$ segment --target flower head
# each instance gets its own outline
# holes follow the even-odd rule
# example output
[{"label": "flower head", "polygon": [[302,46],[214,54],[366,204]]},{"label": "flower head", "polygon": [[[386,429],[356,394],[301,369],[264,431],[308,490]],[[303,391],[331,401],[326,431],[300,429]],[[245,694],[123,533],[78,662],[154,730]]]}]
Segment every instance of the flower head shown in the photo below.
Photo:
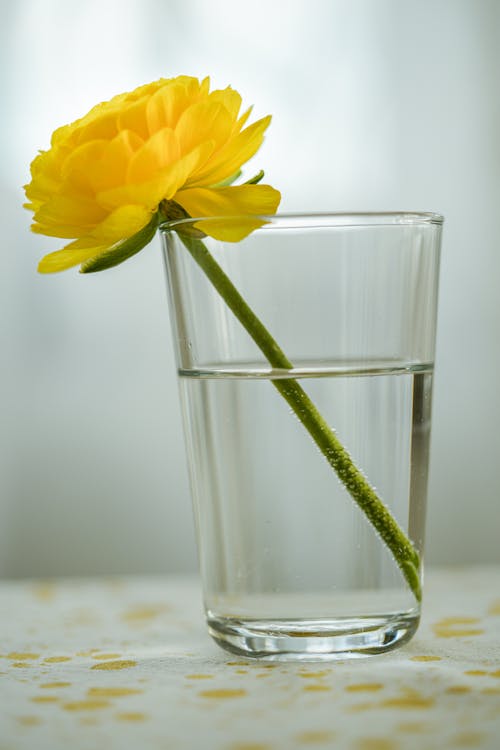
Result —
[{"label": "flower head", "polygon": [[[40,152],[31,165],[31,183],[25,187],[28,202],[25,206],[34,212],[33,232],[72,240],[62,248],[44,257],[38,269],[46,274],[81,264],[84,271],[96,258],[110,258],[108,265],[114,265],[140,249],[150,241],[165,213],[162,209],[171,200],[192,217],[253,216],[275,213],[281,195],[269,185],[253,184],[231,185],[241,168],[258,150],[271,117],[265,117],[245,127],[252,108],[241,113],[241,97],[233,88],[209,91],[209,81],[182,76],[172,79],[161,79],[97,105],[82,118],[53,132],[50,150]],[[248,224],[229,223],[226,227],[215,220],[209,234],[224,240],[237,241],[250,231]]]}]

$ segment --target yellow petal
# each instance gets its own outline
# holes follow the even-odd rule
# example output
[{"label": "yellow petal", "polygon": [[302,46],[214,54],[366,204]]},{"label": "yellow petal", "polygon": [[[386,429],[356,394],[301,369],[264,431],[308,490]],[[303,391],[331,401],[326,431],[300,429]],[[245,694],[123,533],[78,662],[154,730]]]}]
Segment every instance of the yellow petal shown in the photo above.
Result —
[{"label": "yellow petal", "polygon": [[[73,175],[85,175],[90,164],[100,163],[99,162],[108,144],[106,140],[101,139],[99,140],[93,140],[80,145],[72,151],[68,155],[61,164],[61,178],[64,180],[71,179]],[[90,179],[85,178],[82,182],[86,185],[90,184]]]},{"label": "yellow petal", "polygon": [[108,210],[112,210],[124,204],[140,204],[151,210],[155,210],[162,199],[171,199],[184,184],[191,171],[197,168],[204,163],[213,149],[213,143],[208,142],[201,144],[183,157],[166,167],[153,173],[154,177],[146,182],[122,185],[99,193],[95,197],[99,204]]},{"label": "yellow petal", "polygon": [[210,189],[206,188],[197,188],[183,189],[176,194],[175,199],[193,217],[215,216],[219,217],[250,214],[257,215],[263,215],[274,214],[279,204],[280,198],[280,193],[269,185],[241,185]]},{"label": "yellow petal", "polygon": [[53,147],[59,144],[64,140],[65,140],[68,134],[72,132],[72,128],[70,124],[66,124],[58,128],[52,133],[51,140],[51,146]]},{"label": "yellow petal", "polygon": [[156,81],[140,86],[132,91],[118,96],[112,99],[111,103],[117,101],[120,96],[124,97],[124,102],[131,102],[136,101],[142,98],[145,100],[153,95],[159,89],[171,83],[174,79],[169,79],[161,78]]},{"label": "yellow petal", "polygon": [[170,80],[170,85],[179,84],[185,88],[191,103],[206,98],[209,92],[210,79],[207,77],[200,82],[196,77],[182,75]]},{"label": "yellow petal", "polygon": [[31,183],[25,186],[25,191],[27,198],[31,201],[43,201],[48,199],[58,190],[61,183],[60,170],[60,161],[57,154],[57,149],[52,149],[49,151],[43,151],[38,154],[32,162],[30,168],[32,178]]},{"label": "yellow petal", "polygon": [[187,153],[199,144],[210,140],[215,142],[217,148],[227,140],[231,132],[233,119],[223,105],[218,102],[203,101],[193,105],[183,112],[176,127],[176,132],[182,153]]},{"label": "yellow petal", "polygon": [[103,153],[99,164],[95,165],[92,177],[92,184],[95,191],[103,189],[107,186],[113,186],[126,180],[128,172],[129,164],[144,145],[142,138],[134,132],[130,130],[122,130],[108,145]]},{"label": "yellow petal", "polygon": [[122,239],[126,239],[134,234],[144,227],[152,218],[151,213],[144,206],[138,205],[125,205],[118,208],[110,214],[97,226],[90,232],[90,236],[100,241],[101,244],[110,245]]},{"label": "yellow petal", "polygon": [[176,194],[175,199],[187,212],[192,218],[205,217],[215,217],[203,221],[199,228],[207,234],[217,239],[234,242],[241,240],[265,221],[252,217],[270,215],[276,212],[281,197],[279,192],[270,186],[261,184],[234,186],[216,189],[196,188],[183,190]]},{"label": "yellow petal", "polygon": [[149,134],[152,134],[166,127],[175,128],[182,113],[192,102],[187,89],[181,82],[177,82],[157,91],[147,103],[145,112],[147,125]]},{"label": "yellow petal", "polygon": [[136,151],[142,147],[143,141],[138,135],[128,130],[123,130],[111,142],[101,141],[92,141],[77,148],[66,161],[63,167],[62,174],[67,183],[82,192],[89,191],[96,193],[110,188],[125,183],[128,167]]},{"label": "yellow petal", "polygon": [[175,128],[181,115],[189,106],[206,97],[208,92],[209,82],[208,77],[200,83],[196,78],[180,76],[157,90],[148,100],[145,109],[145,114],[148,131],[150,135],[166,127]]},{"label": "yellow petal", "polygon": [[254,123],[229,141],[203,168],[192,174],[188,181],[187,186],[207,186],[214,185],[226,179],[233,174],[257,152],[261,145],[264,137],[264,133],[271,121],[271,117],[267,116]]},{"label": "yellow petal", "polygon": [[210,85],[210,77],[208,76],[201,81],[199,95],[201,97],[207,96],[209,91]]},{"label": "yellow petal", "polygon": [[52,273],[65,270],[81,263],[93,257],[107,248],[101,244],[96,244],[96,240],[81,239],[67,245],[63,249],[51,253],[43,257],[39,263],[38,270],[41,273]]},{"label": "yellow petal", "polygon": [[149,137],[149,133],[146,115],[146,102],[143,98],[133,102],[119,113],[118,118],[118,126],[119,130],[125,129],[130,130],[137,134],[145,141]]},{"label": "yellow petal", "polygon": [[55,195],[40,206],[35,215],[32,231],[50,236],[66,238],[73,238],[85,234],[103,220],[106,216],[106,211],[93,200],[80,196],[73,197],[68,195]]},{"label": "yellow petal", "polygon": [[128,166],[127,175],[127,183],[141,183],[152,179],[158,171],[168,166],[180,157],[179,146],[174,130],[170,128],[164,128],[150,137],[138,150],[132,157]]},{"label": "yellow petal", "polygon": [[237,120],[242,101],[240,94],[229,86],[225,90],[217,90],[211,93],[208,97],[209,101],[216,101],[221,103],[229,113],[234,122]]},{"label": "yellow petal", "polygon": [[78,145],[87,141],[101,139],[110,140],[115,137],[118,132],[117,115],[115,111],[111,111],[102,115],[96,119],[92,119],[88,124],[78,127],[74,132],[75,140]]},{"label": "yellow petal", "polygon": [[238,131],[242,129],[244,125],[247,121],[253,109],[253,106],[250,106],[243,114],[239,119],[237,122],[237,127]]},{"label": "yellow petal", "polygon": [[130,204],[141,205],[152,211],[156,208],[161,200],[165,197],[165,193],[172,184],[178,185],[176,164],[163,170],[152,180],[146,183],[138,184],[122,185],[97,193],[96,198],[97,203],[101,206],[108,212],[113,211],[121,206]]},{"label": "yellow petal", "polygon": [[103,252],[121,240],[132,236],[142,229],[151,220],[151,213],[147,211],[141,206],[130,205],[121,207],[108,216],[103,222],[90,233],[70,243],[60,250],[47,254],[40,262],[38,267],[39,273],[51,273],[65,270],[88,260]]}]

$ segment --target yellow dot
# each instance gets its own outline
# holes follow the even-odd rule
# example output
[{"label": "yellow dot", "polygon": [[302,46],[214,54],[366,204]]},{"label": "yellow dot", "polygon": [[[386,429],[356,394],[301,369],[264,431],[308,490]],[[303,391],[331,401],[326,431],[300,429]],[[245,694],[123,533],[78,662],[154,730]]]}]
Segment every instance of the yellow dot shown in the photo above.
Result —
[{"label": "yellow dot", "polygon": [[64,710],[72,712],[84,711],[93,710],[97,710],[109,707],[112,704],[107,700],[90,699],[88,700],[84,700],[71,702],[67,703],[62,706]]},{"label": "yellow dot", "polygon": [[475,624],[480,622],[480,618],[476,617],[471,617],[467,616],[465,617],[446,617],[435,623],[435,627],[447,627],[457,625]]},{"label": "yellow dot", "polygon": [[395,750],[396,744],[393,740],[389,739],[381,738],[377,738],[364,738],[358,741],[357,746],[358,750]]},{"label": "yellow dot", "polygon": [[132,660],[118,660],[114,661],[106,661],[93,665],[90,669],[97,670],[119,670],[134,667],[137,665],[137,662]]},{"label": "yellow dot", "polygon": [[468,670],[464,671],[464,674],[472,676],[482,676],[490,674],[485,670],[475,669],[471,670]]},{"label": "yellow dot", "polygon": [[465,637],[471,637],[480,635],[484,634],[484,630],[477,628],[456,628],[434,627],[434,634],[438,637],[442,638]]},{"label": "yellow dot", "polygon": [[51,695],[39,695],[41,696],[37,696],[30,698],[31,701],[35,703],[54,703],[59,701],[60,699],[59,697]]},{"label": "yellow dot", "polygon": [[69,682],[53,682],[49,683],[45,683],[40,685],[40,688],[47,689],[58,688],[62,688],[70,686],[72,684]]},{"label": "yellow dot", "polygon": [[122,619],[130,623],[139,623],[146,622],[153,619],[167,611],[170,608],[162,604],[160,605],[155,605],[139,606],[129,610],[122,615]]},{"label": "yellow dot", "polygon": [[408,709],[426,709],[432,707],[435,701],[431,698],[426,698],[422,696],[412,694],[412,695],[403,696],[385,700],[380,705],[387,708]]},{"label": "yellow dot", "polygon": [[500,600],[495,600],[491,605],[488,611],[489,616],[490,615],[500,615]]},{"label": "yellow dot", "polygon": [[484,733],[472,732],[464,732],[452,738],[454,739],[453,747],[477,747],[481,745],[483,741],[484,737]]},{"label": "yellow dot", "polygon": [[7,658],[17,661],[35,660],[39,658],[40,654],[36,653],[26,652],[10,652],[7,656]]},{"label": "yellow dot", "polygon": [[215,689],[211,690],[206,690],[199,693],[201,697],[212,699],[229,699],[241,697],[246,695],[246,690],[242,689]]},{"label": "yellow dot", "polygon": [[132,688],[122,687],[93,687],[88,689],[87,694],[91,697],[118,697],[139,694],[143,692],[142,690]]},{"label": "yellow dot", "polygon": [[447,688],[445,692],[449,694],[463,694],[468,693],[472,690],[469,686],[463,685],[455,685]]},{"label": "yellow dot", "polygon": [[462,626],[473,625],[480,622],[480,618],[467,616],[444,617],[432,626],[435,635],[442,638],[463,637],[469,637],[483,634],[484,630],[479,628],[461,627],[456,626]]},{"label": "yellow dot", "polygon": [[324,692],[331,691],[331,687],[321,684],[309,684],[304,686],[303,691],[310,692]]},{"label": "yellow dot", "polygon": [[48,602],[52,601],[55,596],[56,591],[53,583],[49,582],[41,582],[33,587],[33,594],[39,601],[43,601]]},{"label": "yellow dot", "polygon": [[187,679],[194,680],[198,680],[213,679],[213,675],[209,674],[203,674],[199,673],[201,674],[193,674],[185,675],[186,680]]},{"label": "yellow dot", "polygon": [[43,660],[44,662],[49,664],[54,663],[60,663],[70,661],[72,657],[68,656],[55,656],[51,657],[48,657]]},{"label": "yellow dot", "polygon": [[124,712],[116,714],[116,718],[121,721],[130,722],[141,722],[147,720],[147,714],[140,712]]},{"label": "yellow dot", "polygon": [[351,692],[373,692],[381,690],[383,687],[383,683],[361,683],[359,684],[354,684],[346,686],[346,691]]},{"label": "yellow dot", "polygon": [[406,723],[401,723],[397,725],[396,729],[401,732],[410,733],[415,734],[427,731],[427,727],[424,723],[420,722],[404,722]]},{"label": "yellow dot", "polygon": [[40,717],[32,715],[27,715],[23,716],[19,716],[17,719],[18,723],[23,726],[30,727],[39,725],[42,721]]},{"label": "yellow dot", "polygon": [[327,670],[320,670],[322,671],[308,672],[300,672],[299,671],[298,676],[304,679],[315,679],[324,677],[329,675],[331,671]]},{"label": "yellow dot", "polygon": [[374,708],[376,704],[368,702],[364,702],[362,703],[354,704],[348,708],[351,713],[356,713],[361,712],[372,709]]},{"label": "yellow dot", "polygon": [[121,654],[119,653],[96,653],[91,656],[95,660],[114,660],[120,658]]},{"label": "yellow dot", "polygon": [[442,657],[433,655],[418,655],[416,656],[409,657],[414,661],[421,662],[430,662],[439,661],[443,658]]}]

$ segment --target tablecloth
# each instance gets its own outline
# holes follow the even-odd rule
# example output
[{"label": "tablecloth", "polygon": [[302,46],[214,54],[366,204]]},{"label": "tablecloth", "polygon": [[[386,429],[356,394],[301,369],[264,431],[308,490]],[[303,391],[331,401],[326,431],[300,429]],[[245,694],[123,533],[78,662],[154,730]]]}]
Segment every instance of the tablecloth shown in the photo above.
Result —
[{"label": "tablecloth", "polygon": [[451,748],[500,749],[500,566],[431,569],[426,576],[424,614],[416,637],[403,648],[381,656],[322,663],[261,663],[235,657],[219,649],[207,635],[202,612],[200,586],[195,577],[98,578],[90,580],[10,581],[0,582],[0,750],[127,750],[287,750],[314,748],[337,748],[349,750],[427,750]]}]

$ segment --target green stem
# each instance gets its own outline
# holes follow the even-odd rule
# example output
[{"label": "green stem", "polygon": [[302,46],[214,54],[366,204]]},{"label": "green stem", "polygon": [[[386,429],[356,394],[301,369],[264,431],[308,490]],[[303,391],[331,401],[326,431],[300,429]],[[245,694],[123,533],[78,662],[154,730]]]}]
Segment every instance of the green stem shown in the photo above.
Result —
[{"label": "green stem", "polygon": [[[421,601],[419,570],[420,561],[418,553],[411,542],[358,468],[299,383],[292,378],[272,379],[273,385],[285,399],[336,473],[354,500],[358,504],[391,551],[417,601]],[[273,369],[293,370],[293,365],[266,328],[253,312],[223,270],[211,255],[202,241],[192,236],[178,233],[182,242],[268,360]]]}]

